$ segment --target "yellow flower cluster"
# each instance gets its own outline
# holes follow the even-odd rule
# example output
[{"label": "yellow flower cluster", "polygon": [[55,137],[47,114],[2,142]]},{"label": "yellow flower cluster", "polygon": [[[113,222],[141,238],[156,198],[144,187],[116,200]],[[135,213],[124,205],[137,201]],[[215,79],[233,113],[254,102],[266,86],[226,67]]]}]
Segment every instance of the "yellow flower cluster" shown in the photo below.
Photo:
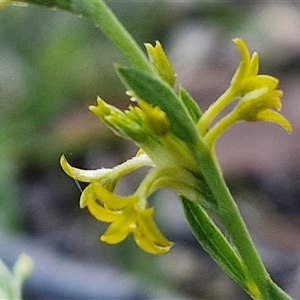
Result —
[{"label": "yellow flower cluster", "polygon": [[112,193],[118,180],[123,176],[132,171],[145,166],[153,166],[153,164],[146,154],[141,154],[112,169],[108,169],[102,168],[98,170],[83,170],[70,166],[64,156],[61,157],[61,165],[63,169],[68,175],[76,180],[90,183],[84,190],[81,196],[80,203],[81,208],[87,207],[91,214],[97,219],[104,222],[110,222],[111,224],[105,233],[102,235],[101,240],[109,244],[113,244],[123,241],[131,232],[137,244],[144,250],[151,253],[163,254],[169,251],[172,244],[160,233],[155,224],[153,218],[154,210],[147,207],[147,192],[152,192],[148,185],[138,190],[134,195],[127,197],[118,196]]},{"label": "yellow flower cluster", "polygon": [[141,197],[137,194],[132,195],[128,197],[123,197],[115,195],[96,182],[92,182],[84,191],[81,198],[81,206],[82,208],[86,206],[91,214],[97,219],[104,222],[110,222],[111,224],[106,231],[101,237],[101,241],[111,244],[115,244],[123,241],[132,232],[135,241],[144,251],[155,254],[162,254],[168,252],[170,249],[172,244],[161,234],[153,220],[154,209],[145,207],[146,201],[141,201]]},{"label": "yellow flower cluster", "polygon": [[[111,244],[119,243],[125,239],[129,234],[133,235],[135,241],[140,248],[147,252],[154,254],[163,254],[167,252],[171,249],[172,243],[166,239],[157,227],[154,221],[154,209],[148,206],[147,198],[156,190],[163,187],[171,188],[177,192],[190,198],[195,200],[202,194],[197,189],[201,186],[193,174],[184,169],[172,167],[155,167],[152,161],[143,151],[139,151],[138,155],[120,165],[110,169],[103,168],[96,170],[82,170],[71,166],[63,155],[60,162],[63,169],[68,175],[76,180],[90,183],[83,191],[80,200],[80,208],[87,207],[90,213],[99,221],[112,223],[101,237],[101,241]],[[143,180],[136,192],[129,196],[123,197],[115,194],[113,191],[119,179],[128,173],[145,166],[150,166],[152,169]]]},{"label": "yellow flower cluster", "polygon": [[[241,61],[228,89],[222,96],[206,110],[197,125],[200,133],[204,138],[211,149],[212,149],[219,136],[228,128],[239,121],[264,121],[273,122],[283,127],[286,131],[290,132],[292,127],[289,121],[279,113],[282,105],[281,103],[282,91],[276,89],[278,85],[278,79],[271,76],[258,74],[259,64],[259,56],[255,51],[251,56],[245,43],[240,39],[233,40],[239,49],[241,57]],[[217,115],[229,104],[236,99],[239,99],[233,110],[224,117],[211,128],[209,126]]]},{"label": "yellow flower cluster", "polygon": [[[149,253],[162,254],[167,252],[171,249],[172,243],[166,239],[157,227],[154,221],[154,209],[148,206],[148,197],[159,188],[172,188],[177,194],[193,201],[211,201],[202,195],[210,196],[210,192],[204,184],[201,167],[196,163],[195,155],[189,150],[199,151],[198,145],[207,145],[214,157],[214,146],[219,136],[232,125],[240,121],[267,121],[277,123],[289,132],[293,129],[287,119],[280,114],[282,92],[277,90],[278,80],[272,76],[258,74],[259,58],[257,52],[251,56],[247,47],[243,41],[235,38],[234,42],[237,46],[241,55],[241,61],[227,91],[214,103],[203,114],[185,90],[180,89],[178,99],[176,94],[172,95],[176,76],[168,59],[159,43],[154,46],[146,44],[150,60],[162,80],[167,83],[167,87],[163,86],[164,95],[183,102],[183,114],[178,114],[178,105],[164,111],[158,106],[152,105],[137,96],[133,90],[127,93],[137,105],[128,109],[124,112],[106,103],[98,97],[96,106],[91,106],[90,110],[118,135],[133,141],[141,148],[135,157],[112,169],[86,170],[77,169],[69,165],[64,156],[61,159],[61,166],[68,175],[76,180],[89,183],[82,193],[80,201],[80,208],[86,207],[95,218],[103,222],[111,223],[100,239],[106,243],[113,244],[123,241],[131,233],[138,246]],[[139,187],[132,195],[124,197],[115,194],[114,190],[119,179],[125,175],[137,169],[147,166],[152,168],[142,181]],[[236,99],[237,103],[233,110],[211,126],[214,119],[225,107]],[[156,93],[154,98],[161,97],[156,88],[161,86],[153,83],[152,77],[152,84],[151,94]],[[188,136],[185,130],[191,128],[187,126],[193,127]],[[196,135],[195,145],[191,146]],[[186,121],[190,116],[190,124]],[[145,86],[149,86],[148,80]]]}]

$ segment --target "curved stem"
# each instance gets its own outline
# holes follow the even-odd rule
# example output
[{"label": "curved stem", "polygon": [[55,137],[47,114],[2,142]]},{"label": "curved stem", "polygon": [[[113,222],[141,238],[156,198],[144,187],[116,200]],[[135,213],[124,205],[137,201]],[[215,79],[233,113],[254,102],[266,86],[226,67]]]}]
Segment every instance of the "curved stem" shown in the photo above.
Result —
[{"label": "curved stem", "polygon": [[210,149],[214,149],[213,148],[217,140],[221,134],[225,131],[232,125],[239,120],[239,116],[235,110],[234,110],[225,116],[219,121],[208,131],[204,137],[204,139],[208,145]]},{"label": "curved stem", "polygon": [[236,96],[234,90],[230,87],[204,112],[199,121],[197,125],[197,127],[201,135],[204,136],[209,127],[213,120],[227,105],[233,101]]}]

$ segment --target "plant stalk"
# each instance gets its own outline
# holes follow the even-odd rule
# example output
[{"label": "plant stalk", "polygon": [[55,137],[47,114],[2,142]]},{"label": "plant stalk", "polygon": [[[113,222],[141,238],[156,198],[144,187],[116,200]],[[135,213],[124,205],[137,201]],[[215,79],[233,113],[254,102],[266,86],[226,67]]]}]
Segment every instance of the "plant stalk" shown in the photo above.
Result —
[{"label": "plant stalk", "polygon": [[[209,152],[205,153],[201,150],[202,154],[199,157],[199,165],[201,165],[202,173],[206,180],[214,196],[218,202],[218,217],[232,240],[238,252],[245,264],[248,270],[250,275],[260,293],[255,292],[255,285],[253,288],[253,295],[258,295],[253,299],[261,299],[265,300],[274,299],[290,300],[293,299],[276,285],[272,281],[258,253],[247,228],[244,222],[237,206],[224,180],[216,161],[214,161]],[[280,298],[272,298],[271,293],[274,297],[274,294],[280,295]]]},{"label": "plant stalk", "polygon": [[144,53],[139,46],[132,37],[115,15],[105,3],[104,1],[100,0],[96,0],[94,1],[72,1],[72,9],[77,12],[92,18],[92,19],[99,27],[104,33],[121,51],[129,61],[133,67],[147,71],[154,74],[154,69]]},{"label": "plant stalk", "polygon": [[70,11],[78,15],[82,15],[91,18],[103,32],[121,51],[125,56],[133,67],[152,73],[154,73],[154,69],[144,53],[132,37],[108,6],[101,0],[83,0],[79,1],[73,0],[27,0],[24,2],[50,7],[57,7],[64,10]]},{"label": "plant stalk", "polygon": [[[226,230],[232,239],[238,251],[259,291],[258,299],[270,300],[270,286],[275,286],[270,277],[260,257],[250,236],[247,228],[242,218],[235,202],[227,187],[216,161],[211,156],[208,151],[205,156],[199,155],[199,162],[205,178],[219,204],[219,217]],[[111,41],[112,40],[128,59],[132,66],[153,73],[153,68],[140,48],[116,17],[103,1],[99,0],[94,2],[83,2],[76,5],[75,9],[86,15],[90,16],[108,37]],[[286,293],[276,286],[273,290],[280,291],[281,299],[291,299]],[[228,98],[232,91],[228,91],[224,98]],[[257,294],[254,290],[252,294]]]}]

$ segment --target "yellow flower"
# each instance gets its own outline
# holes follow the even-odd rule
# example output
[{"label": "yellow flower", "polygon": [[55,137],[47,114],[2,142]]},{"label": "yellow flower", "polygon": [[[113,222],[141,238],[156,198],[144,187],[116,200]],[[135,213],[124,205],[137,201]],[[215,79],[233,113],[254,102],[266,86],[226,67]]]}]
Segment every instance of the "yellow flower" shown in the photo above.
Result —
[{"label": "yellow flower", "polygon": [[153,219],[154,209],[147,207],[146,192],[152,192],[150,188],[141,189],[134,195],[127,197],[118,196],[112,193],[118,180],[123,176],[132,171],[144,166],[153,166],[152,162],[147,155],[143,153],[112,169],[86,170],[75,168],[69,165],[64,156],[61,159],[61,165],[63,169],[68,175],[76,180],[90,183],[84,190],[80,199],[80,208],[87,207],[91,214],[97,219],[104,222],[111,222],[111,224],[101,238],[102,241],[110,244],[114,244],[123,241],[131,232],[137,244],[144,250],[151,253],[160,254],[167,253],[170,249],[172,244],[162,235],[156,226]]},{"label": "yellow flower", "polygon": [[[214,145],[219,136],[229,127],[239,121],[267,121],[277,123],[289,132],[292,128],[290,124],[280,113],[282,92],[277,90],[278,80],[272,76],[258,74],[259,58],[257,52],[251,56],[244,42],[238,38],[234,40],[240,52],[241,61],[226,92],[203,113],[188,93],[182,87],[177,95],[173,88],[176,77],[171,65],[159,43],[154,47],[148,44],[146,46],[151,61],[157,73],[153,76],[140,70],[118,67],[119,75],[129,89],[127,93],[136,105],[122,111],[108,104],[98,97],[96,106],[90,106],[90,110],[118,135],[134,142],[140,149],[137,156],[111,169],[102,168],[98,170],[83,170],[70,166],[64,157],[61,158],[61,166],[68,175],[76,180],[89,183],[82,193],[80,200],[80,208],[86,207],[93,216],[100,221],[110,223],[101,240],[112,245],[122,241],[131,234],[138,246],[149,253],[162,254],[168,252],[173,244],[166,239],[157,227],[154,220],[154,209],[148,206],[148,198],[159,188],[169,188],[179,195],[196,202],[213,211],[218,209],[218,204],[214,198],[210,187],[207,183],[199,159],[210,151],[214,158]],[[137,169],[146,166],[151,168],[136,191],[131,195],[126,197],[115,194],[114,190],[120,178]],[[237,105],[220,120],[211,126],[216,116],[230,103],[237,99]]]},{"label": "yellow flower", "polygon": [[[292,127],[289,121],[279,113],[282,106],[281,101],[282,91],[276,89],[278,85],[278,79],[271,76],[258,74],[259,64],[259,56],[255,51],[251,56],[245,43],[240,39],[233,40],[239,49],[241,57],[241,61],[232,79],[230,86],[224,94],[204,112],[197,125],[199,131],[209,146],[213,151],[215,143],[221,134],[232,125],[240,121],[266,121],[275,123],[283,127],[286,131],[291,132]],[[209,127],[217,115],[229,104],[236,99],[238,99],[237,103],[233,110],[226,115],[219,121],[210,128]]]},{"label": "yellow flower", "polygon": [[[86,207],[93,216],[99,221],[111,223],[106,231],[101,237],[101,241],[111,244],[119,243],[125,239],[129,234],[133,235],[135,241],[141,249],[153,254],[162,254],[166,253],[171,249],[172,243],[166,239],[157,227],[154,221],[154,209],[149,207],[147,200],[150,195],[158,189],[163,187],[172,189],[180,195],[184,195],[196,201],[201,197],[201,182],[190,172],[179,167],[156,167],[148,156],[141,151],[139,155],[112,169],[86,170],[75,168],[69,165],[64,156],[61,159],[61,165],[63,169],[68,175],[76,180],[90,183],[83,191],[80,200],[80,208]],[[115,194],[113,191],[118,180],[123,176],[132,171],[143,166],[149,166],[153,167],[143,180],[139,187],[134,194],[124,197]]]},{"label": "yellow flower", "polygon": [[[87,207],[90,213],[97,219],[104,222],[110,222],[111,224],[101,238],[102,241],[110,244],[114,244],[123,241],[129,234],[133,234],[134,239],[140,248],[150,253],[157,254],[162,254],[167,252],[171,249],[172,243],[167,240],[160,232],[153,219],[154,209],[147,206],[147,198],[157,189],[161,187],[175,187],[178,191],[188,195],[189,191],[193,189],[193,175],[185,170],[163,169],[154,168],[145,178],[137,191],[133,195],[126,197],[122,197],[112,193],[118,180],[123,176],[136,169],[145,166],[153,166],[153,163],[146,154],[142,153],[141,154],[112,169],[86,170],[75,168],[69,165],[64,156],[61,159],[61,166],[67,174],[76,180],[90,183],[84,190],[80,199],[80,208]],[[184,180],[180,180],[181,176],[183,176]],[[196,198],[194,194],[189,196]]]},{"label": "yellow flower", "polygon": [[148,54],[150,60],[160,77],[171,86],[173,87],[175,83],[176,79],[176,75],[171,64],[162,47],[159,41],[156,41],[155,47],[148,43],[145,44]]},{"label": "yellow flower", "polygon": [[[118,135],[131,140],[137,144],[151,159],[155,165],[164,166],[181,166],[193,171],[196,173],[198,169],[197,163],[188,150],[187,145],[170,131],[170,122],[167,117],[165,112],[161,110],[158,106],[154,107],[146,102],[138,98],[131,92],[127,92],[132,101],[137,102],[139,106],[131,107],[123,112],[115,107],[107,103],[98,96],[96,106],[90,106],[90,110]],[[182,157],[186,157],[183,162]]]},{"label": "yellow flower", "polygon": [[111,244],[115,244],[124,240],[128,235],[132,233],[135,241],[142,250],[153,254],[163,254],[168,252],[172,245],[161,233],[157,227],[153,218],[154,212],[154,208],[149,208],[141,204],[146,203],[146,199],[141,201],[140,195],[135,194],[128,197],[120,197],[110,192],[98,183],[91,183],[84,191],[81,198],[82,207],[86,206],[92,215],[97,219],[104,222],[111,222],[111,224],[106,231],[101,237],[101,241]]},{"label": "yellow flower", "polygon": [[244,95],[249,92],[262,87],[267,87],[271,90],[276,88],[278,84],[278,79],[268,75],[258,75],[259,67],[259,56],[257,52],[254,52],[252,57],[244,41],[240,39],[234,39],[233,41],[239,49],[241,57],[241,61],[232,79],[230,88],[232,89],[236,97]]}]

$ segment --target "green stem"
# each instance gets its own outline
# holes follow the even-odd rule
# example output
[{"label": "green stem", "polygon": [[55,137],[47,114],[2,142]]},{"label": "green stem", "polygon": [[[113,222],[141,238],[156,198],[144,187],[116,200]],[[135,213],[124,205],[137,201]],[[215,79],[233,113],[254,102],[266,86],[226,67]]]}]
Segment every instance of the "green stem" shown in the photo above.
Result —
[{"label": "green stem", "polygon": [[84,15],[91,17],[93,21],[97,24],[109,39],[120,49],[131,64],[134,67],[153,73],[154,70],[148,60],[144,53],[135,41],[110,9],[103,1],[99,0],[95,1],[73,1],[72,8],[76,11],[80,12]]},{"label": "green stem", "polygon": [[[276,299],[271,297],[270,292],[279,294],[279,290],[281,297],[277,299],[292,299],[287,294],[278,287],[273,283],[257,251],[235,202],[230,193],[217,164],[212,158],[208,151],[205,155],[204,151],[198,151],[203,153],[199,157],[199,164],[204,173],[202,173],[215,197],[218,201],[219,208],[218,211],[218,216],[225,229],[231,238],[243,261],[248,269],[251,276],[259,291],[259,295],[255,299],[265,299],[263,300]],[[253,295],[257,294],[253,286]]]},{"label": "green stem", "polygon": [[233,110],[233,111],[229,113],[225,116],[219,121],[215,124],[210,129],[205,135],[204,138],[210,149],[213,149],[215,144],[217,140],[221,135],[223,133],[232,125],[239,120],[239,115],[236,110]]},{"label": "green stem", "polygon": [[234,88],[233,90],[231,86],[204,112],[199,121],[197,125],[197,127],[201,135],[204,136],[207,131],[208,128],[213,121],[216,116],[230,103],[235,99],[236,95]]},{"label": "green stem", "polygon": [[293,300],[290,296],[285,293],[278,285],[273,282],[270,282],[269,286],[271,299],[282,300]]},{"label": "green stem", "polygon": [[70,11],[74,13],[86,16],[92,19],[104,33],[122,52],[131,64],[132,66],[149,72],[154,74],[154,69],[144,53],[129,33],[124,27],[115,15],[105,3],[103,0],[83,0],[79,1],[73,0],[28,0],[25,2],[52,7],[58,7],[62,9]]}]

